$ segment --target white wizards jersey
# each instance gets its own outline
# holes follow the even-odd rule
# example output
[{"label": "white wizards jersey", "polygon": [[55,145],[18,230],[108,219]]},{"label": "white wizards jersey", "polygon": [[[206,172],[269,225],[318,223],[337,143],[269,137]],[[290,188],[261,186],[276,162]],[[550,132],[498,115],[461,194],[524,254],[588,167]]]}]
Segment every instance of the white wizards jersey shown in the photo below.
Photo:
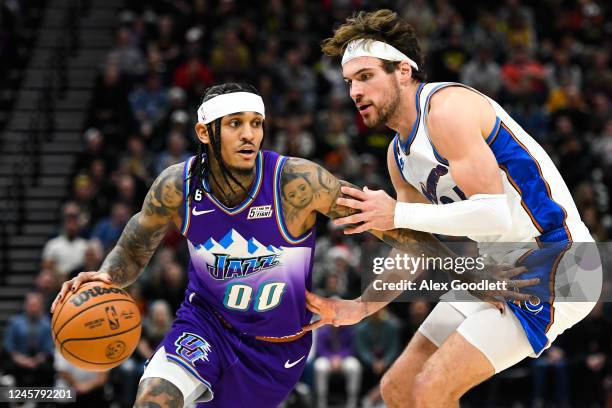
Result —
[{"label": "white wizards jersey", "polygon": [[[499,104],[483,95],[490,102],[496,113],[496,121],[493,129],[486,139],[496,158],[512,218],[512,229],[503,235],[469,237],[479,242],[526,242],[530,241],[555,242],[570,240],[581,242],[591,242],[592,238],[582,221],[568,189],[551,159],[540,145],[517,124]],[[438,153],[429,138],[427,126],[427,115],[430,97],[440,89],[451,86],[460,86],[476,91],[464,85],[456,83],[424,83],[419,86],[416,95],[417,118],[406,143],[402,143],[397,134],[393,142],[393,146],[396,163],[404,180],[421,192],[431,203],[441,205],[467,199],[451,176],[447,160]]]}]

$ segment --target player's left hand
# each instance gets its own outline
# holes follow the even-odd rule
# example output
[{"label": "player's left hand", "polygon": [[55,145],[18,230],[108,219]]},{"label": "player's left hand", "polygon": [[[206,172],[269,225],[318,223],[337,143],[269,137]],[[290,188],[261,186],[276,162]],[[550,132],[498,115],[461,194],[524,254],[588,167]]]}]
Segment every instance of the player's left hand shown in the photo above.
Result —
[{"label": "player's left hand", "polygon": [[339,326],[356,324],[366,317],[366,310],[364,302],[354,300],[332,299],[321,297],[306,290],[306,306],[312,312],[319,315],[320,319],[303,327],[302,330],[307,331],[314,330],[326,324],[332,324],[337,327]]},{"label": "player's left hand", "polygon": [[377,230],[384,231],[394,229],[394,217],[396,200],[391,197],[383,190],[371,190],[364,186],[363,191],[345,186],[341,188],[342,193],[353,198],[337,198],[336,204],[358,210],[361,212],[352,215],[334,220],[335,225],[361,224],[345,229],[344,234],[352,234],[361,233],[370,230]]}]

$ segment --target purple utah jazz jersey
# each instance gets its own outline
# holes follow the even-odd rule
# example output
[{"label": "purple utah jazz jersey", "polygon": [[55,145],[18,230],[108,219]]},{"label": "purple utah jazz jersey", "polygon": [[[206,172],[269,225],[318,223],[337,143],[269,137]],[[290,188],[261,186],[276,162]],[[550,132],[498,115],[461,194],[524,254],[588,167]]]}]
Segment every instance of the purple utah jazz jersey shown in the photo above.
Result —
[{"label": "purple utah jazz jersey", "polygon": [[[299,237],[291,236],[284,223],[281,203],[280,174],[287,158],[270,151],[260,151],[256,159],[256,176],[248,195],[242,203],[232,208],[226,207],[211,194],[206,179],[192,184],[192,188],[196,188],[194,199],[185,199],[184,217],[181,231],[187,239],[191,259],[189,267],[189,280],[188,289],[238,331],[247,335],[275,337],[290,336],[300,331],[302,326],[310,321],[311,313],[305,308],[305,290],[310,289],[315,236],[313,229]],[[185,163],[184,174],[186,180],[193,157]],[[189,183],[184,181],[184,197],[190,197]]]}]

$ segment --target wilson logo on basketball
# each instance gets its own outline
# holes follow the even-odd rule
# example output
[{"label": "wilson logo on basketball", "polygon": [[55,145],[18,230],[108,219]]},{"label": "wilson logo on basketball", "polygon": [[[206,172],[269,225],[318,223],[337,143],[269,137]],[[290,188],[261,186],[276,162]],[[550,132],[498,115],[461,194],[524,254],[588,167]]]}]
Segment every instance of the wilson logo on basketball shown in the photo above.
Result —
[{"label": "wilson logo on basketball", "polygon": [[81,292],[78,296],[75,296],[69,300],[76,308],[82,305],[90,299],[105,294],[111,293],[127,295],[125,291],[121,289],[113,287],[103,287],[97,286]]}]

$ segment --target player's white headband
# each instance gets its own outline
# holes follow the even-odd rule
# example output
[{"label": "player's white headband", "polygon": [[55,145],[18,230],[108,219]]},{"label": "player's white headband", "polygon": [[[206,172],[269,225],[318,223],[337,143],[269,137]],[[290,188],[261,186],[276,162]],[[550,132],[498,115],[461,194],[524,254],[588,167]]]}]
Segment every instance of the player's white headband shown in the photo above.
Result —
[{"label": "player's white headband", "polygon": [[366,56],[374,57],[390,61],[406,61],[416,70],[418,70],[418,66],[416,62],[394,47],[389,44],[379,41],[371,39],[358,39],[350,42],[347,46],[343,55],[341,64],[343,65],[349,61],[356,58]]},{"label": "player's white headband", "polygon": [[217,119],[230,114],[241,112],[255,112],[260,113],[265,119],[265,109],[263,101],[260,96],[250,92],[233,92],[216,96],[202,103],[198,109],[197,114],[199,123],[207,124],[212,122]]}]

